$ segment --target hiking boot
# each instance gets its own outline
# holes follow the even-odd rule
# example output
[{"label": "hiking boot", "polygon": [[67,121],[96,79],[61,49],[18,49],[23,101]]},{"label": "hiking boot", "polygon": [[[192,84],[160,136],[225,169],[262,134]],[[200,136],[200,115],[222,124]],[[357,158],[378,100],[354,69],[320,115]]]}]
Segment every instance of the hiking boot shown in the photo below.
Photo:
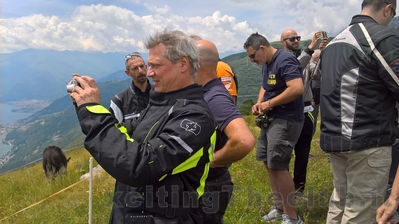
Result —
[{"label": "hiking boot", "polygon": [[269,222],[272,221],[282,220],[283,217],[281,216],[285,213],[283,211],[278,209],[275,205],[273,205],[269,213],[261,218],[263,219],[261,220]]},{"label": "hiking boot", "polygon": [[291,219],[290,216],[286,215],[287,214],[282,214],[283,222],[282,220],[281,224],[304,224],[304,222],[299,218],[301,217],[297,216],[297,219]]}]

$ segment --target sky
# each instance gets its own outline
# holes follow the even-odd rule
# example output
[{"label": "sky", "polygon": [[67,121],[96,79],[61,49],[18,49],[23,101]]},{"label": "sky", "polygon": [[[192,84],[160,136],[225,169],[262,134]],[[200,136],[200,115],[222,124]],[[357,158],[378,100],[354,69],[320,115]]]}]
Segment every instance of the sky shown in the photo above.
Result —
[{"label": "sky", "polygon": [[319,30],[327,31],[333,37],[348,25],[352,16],[359,13],[362,0],[189,0],[106,0],[102,1],[90,0],[0,0],[0,53],[10,53],[30,48],[41,49],[112,52],[131,52],[135,51],[146,52],[144,42],[148,36],[156,32],[166,29],[172,30],[177,29],[189,34],[196,34],[215,43],[220,53],[243,51],[243,43],[251,33],[258,32],[263,35],[270,41],[278,41],[283,30],[289,28],[294,29],[304,39],[311,39],[313,33]]}]

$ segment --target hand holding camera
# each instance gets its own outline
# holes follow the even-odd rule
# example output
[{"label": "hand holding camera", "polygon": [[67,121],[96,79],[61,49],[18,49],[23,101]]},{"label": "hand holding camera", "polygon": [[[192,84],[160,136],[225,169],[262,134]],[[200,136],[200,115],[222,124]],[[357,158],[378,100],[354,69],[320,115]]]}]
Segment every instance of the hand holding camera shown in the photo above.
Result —
[{"label": "hand holding camera", "polygon": [[100,93],[98,88],[94,79],[88,76],[81,76],[77,74],[73,74],[73,80],[70,81],[67,86],[67,90],[73,102],[74,101],[75,102],[77,106],[88,103],[93,103],[100,104]]},{"label": "hand holding camera", "polygon": [[70,80],[72,81],[69,81],[66,87],[68,93],[72,93],[72,92],[76,86],[77,86],[81,87],[79,83],[74,79]]}]

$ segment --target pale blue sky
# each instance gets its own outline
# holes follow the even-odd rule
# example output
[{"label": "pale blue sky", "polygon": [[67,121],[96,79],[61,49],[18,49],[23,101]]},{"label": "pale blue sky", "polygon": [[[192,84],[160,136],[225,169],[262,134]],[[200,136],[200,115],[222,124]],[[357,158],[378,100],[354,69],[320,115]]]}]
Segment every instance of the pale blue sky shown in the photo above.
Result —
[{"label": "pale blue sky", "polygon": [[121,51],[145,51],[143,41],[152,33],[166,28],[171,29],[179,29],[189,34],[197,34],[204,38],[215,42],[220,52],[241,52],[243,43],[252,32],[258,32],[264,35],[271,41],[279,40],[280,33],[287,28],[293,28],[305,39],[310,39],[313,33],[318,30],[325,30],[333,36],[347,26],[352,16],[359,13],[362,0],[242,0],[127,0],[108,0],[104,1],[88,0],[0,0],[0,53],[8,53],[30,48],[65,50],[94,51],[112,52]]}]

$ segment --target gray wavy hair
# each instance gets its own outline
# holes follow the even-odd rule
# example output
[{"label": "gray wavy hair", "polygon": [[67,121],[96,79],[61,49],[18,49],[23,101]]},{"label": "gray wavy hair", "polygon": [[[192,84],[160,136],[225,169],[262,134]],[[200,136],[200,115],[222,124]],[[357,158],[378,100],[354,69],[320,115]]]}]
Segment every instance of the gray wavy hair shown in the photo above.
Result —
[{"label": "gray wavy hair", "polygon": [[195,78],[196,73],[199,68],[199,60],[198,51],[195,45],[195,41],[191,38],[181,31],[177,30],[172,31],[164,30],[164,31],[156,33],[148,38],[145,43],[146,48],[149,49],[154,47],[160,44],[164,45],[166,49],[164,55],[165,57],[173,63],[175,63],[182,57],[187,56],[189,60],[191,69],[192,70],[192,74]]}]

